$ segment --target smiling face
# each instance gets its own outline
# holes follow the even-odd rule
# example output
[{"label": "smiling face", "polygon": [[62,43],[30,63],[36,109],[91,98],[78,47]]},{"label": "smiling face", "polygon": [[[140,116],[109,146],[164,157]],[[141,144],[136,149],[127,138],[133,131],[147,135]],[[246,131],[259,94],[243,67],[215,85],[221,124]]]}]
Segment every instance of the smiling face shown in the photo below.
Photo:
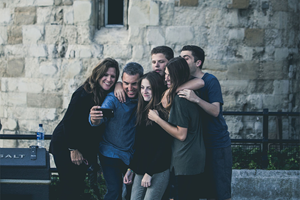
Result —
[{"label": "smiling face", "polygon": [[138,90],[138,84],[139,74],[131,75],[126,74],[128,73],[124,73],[122,79],[122,83],[123,89],[129,98],[135,98],[137,94]]},{"label": "smiling face", "polygon": [[152,70],[157,72],[158,73],[162,76],[164,76],[165,69],[166,67],[167,62],[168,64],[168,59],[166,59],[165,55],[161,53],[156,53],[158,54],[154,54],[151,56],[152,64]]},{"label": "smiling face", "polygon": [[104,90],[108,90],[113,86],[116,81],[116,69],[111,67],[112,68],[109,68],[102,78],[99,81],[98,79],[99,84]]},{"label": "smiling face", "polygon": [[144,101],[150,101],[152,98],[152,91],[150,83],[147,79],[143,79],[141,82],[141,93],[143,97]]},{"label": "smiling face", "polygon": [[165,68],[165,80],[168,88],[172,87],[171,86],[171,81],[169,72],[168,68]]}]

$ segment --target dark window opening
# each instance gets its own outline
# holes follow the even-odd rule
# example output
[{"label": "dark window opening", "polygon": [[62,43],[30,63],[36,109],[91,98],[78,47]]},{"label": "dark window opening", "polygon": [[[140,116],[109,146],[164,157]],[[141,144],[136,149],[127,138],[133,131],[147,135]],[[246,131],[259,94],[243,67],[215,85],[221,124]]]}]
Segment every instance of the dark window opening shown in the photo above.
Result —
[{"label": "dark window opening", "polygon": [[124,24],[123,20],[124,16],[124,4],[123,0],[106,0],[105,3],[106,3],[105,10],[106,11],[105,18],[105,25],[122,25]]}]

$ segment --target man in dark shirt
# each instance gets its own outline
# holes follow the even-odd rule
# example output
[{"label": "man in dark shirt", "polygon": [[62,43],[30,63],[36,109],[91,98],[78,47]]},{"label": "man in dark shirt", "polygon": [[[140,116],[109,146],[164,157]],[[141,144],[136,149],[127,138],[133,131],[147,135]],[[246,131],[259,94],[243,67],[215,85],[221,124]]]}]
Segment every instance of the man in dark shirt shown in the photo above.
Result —
[{"label": "man in dark shirt", "polygon": [[205,178],[202,178],[206,181],[203,185],[203,191],[206,197],[217,199],[231,199],[231,187],[232,165],[231,142],[227,126],[224,118],[222,109],[223,101],[220,84],[217,78],[211,74],[202,72],[202,68],[205,58],[204,50],[199,47],[192,45],[187,45],[182,48],[180,56],[186,60],[189,66],[191,76],[201,78],[205,81],[205,86],[199,90],[200,94],[200,98],[191,90],[185,89],[178,93],[179,97],[185,98],[199,105],[203,111],[203,127],[204,139],[207,153],[206,157]]},{"label": "man in dark shirt", "polygon": [[122,196],[122,189],[123,183],[122,174],[125,174],[133,154],[133,147],[135,135],[135,129],[136,117],[135,115],[137,103],[138,83],[139,78],[143,75],[143,67],[137,63],[131,62],[124,67],[122,75],[122,86],[126,96],[126,102],[122,103],[114,96],[113,92],[109,93],[100,108],[106,108],[113,109],[114,113],[114,118],[109,118],[103,117],[102,112],[95,110],[101,106],[95,106],[91,109],[90,116],[90,124],[93,126],[97,126],[105,122],[105,131],[102,138],[104,139],[99,143],[100,161],[107,187],[107,192],[104,198],[106,200],[121,200]]}]

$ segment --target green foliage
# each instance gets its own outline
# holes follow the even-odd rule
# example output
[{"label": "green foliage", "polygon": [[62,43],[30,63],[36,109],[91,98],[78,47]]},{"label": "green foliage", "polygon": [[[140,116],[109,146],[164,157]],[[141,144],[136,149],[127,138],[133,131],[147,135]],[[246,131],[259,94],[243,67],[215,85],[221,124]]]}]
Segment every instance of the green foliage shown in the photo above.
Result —
[{"label": "green foliage", "polygon": [[[300,146],[296,147],[289,147],[285,148],[281,151],[274,148],[271,148],[268,152],[268,165],[267,169],[270,170],[299,170],[300,168],[300,156],[299,154],[300,150]],[[244,149],[241,145],[237,147],[232,147],[233,165],[232,169],[261,169],[262,167],[261,162],[262,164],[262,152],[260,152],[259,148]]]},{"label": "green foliage", "polygon": [[[88,177],[87,175],[86,177],[85,182],[84,195],[83,193],[82,199],[91,200],[103,200],[106,192],[106,187],[104,178],[102,173],[98,173],[98,179],[97,183],[91,183],[91,182]],[[59,196],[59,192],[58,190],[60,182],[59,181],[59,176],[57,175],[53,175],[51,176],[50,195],[50,200],[57,200]]]}]

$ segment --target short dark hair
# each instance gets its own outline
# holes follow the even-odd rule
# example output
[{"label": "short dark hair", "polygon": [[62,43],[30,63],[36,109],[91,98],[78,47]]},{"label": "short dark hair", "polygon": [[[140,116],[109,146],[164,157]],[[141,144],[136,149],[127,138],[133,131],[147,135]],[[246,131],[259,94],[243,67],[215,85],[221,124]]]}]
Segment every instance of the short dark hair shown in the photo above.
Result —
[{"label": "short dark hair", "polygon": [[205,60],[205,53],[203,49],[198,46],[192,45],[187,45],[183,47],[182,47],[181,51],[191,51],[194,58],[194,60],[195,62],[199,60],[201,60],[201,66],[200,64],[199,68],[202,69],[203,64]]},{"label": "short dark hair", "polygon": [[134,62],[130,62],[126,64],[123,69],[122,76],[122,78],[124,73],[125,73],[129,75],[134,75],[139,74],[139,77],[143,76],[144,69],[143,68],[139,63]]},{"label": "short dark hair", "polygon": [[174,58],[174,53],[172,49],[170,47],[166,46],[158,46],[154,48],[153,48],[151,52],[151,57],[154,54],[163,53],[167,60],[169,60],[173,58]]}]

